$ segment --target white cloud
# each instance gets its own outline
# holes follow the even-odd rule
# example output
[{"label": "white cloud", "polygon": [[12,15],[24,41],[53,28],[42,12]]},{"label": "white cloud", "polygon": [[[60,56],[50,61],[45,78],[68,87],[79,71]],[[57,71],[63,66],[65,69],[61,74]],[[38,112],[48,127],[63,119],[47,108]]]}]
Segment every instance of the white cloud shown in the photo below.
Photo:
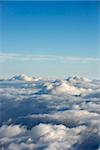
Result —
[{"label": "white cloud", "polygon": [[93,61],[96,62],[100,62],[100,58],[98,57],[80,57],[76,56],[78,57],[74,56],[61,56],[47,55],[37,55],[23,54],[17,53],[19,54],[15,53],[0,53],[0,61],[14,60],[21,61],[58,61],[62,62],[75,61],[84,62],[89,61],[89,62]]},{"label": "white cloud", "polygon": [[8,146],[8,150],[34,150],[35,148],[35,144],[30,143],[32,144],[27,144],[23,142],[20,144],[16,144],[12,143]]},{"label": "white cloud", "polygon": [[11,125],[9,126],[3,125],[0,129],[0,137],[11,137],[19,135],[24,132],[24,128],[22,128],[18,125],[12,126]]},{"label": "white cloud", "polygon": [[[79,150],[99,150],[100,140],[100,96],[99,92],[100,86],[100,81],[80,80],[80,78],[74,79],[68,80],[64,79],[60,80],[51,80],[45,79],[28,81],[21,78],[21,80],[8,80],[0,81],[0,116],[1,114],[0,121],[0,149],[17,150],[38,150],[42,149],[47,150],[60,150],[58,149],[66,150],[70,150],[68,149],[74,150],[78,149]],[[82,92],[80,93],[82,94],[76,95],[76,89]]]}]

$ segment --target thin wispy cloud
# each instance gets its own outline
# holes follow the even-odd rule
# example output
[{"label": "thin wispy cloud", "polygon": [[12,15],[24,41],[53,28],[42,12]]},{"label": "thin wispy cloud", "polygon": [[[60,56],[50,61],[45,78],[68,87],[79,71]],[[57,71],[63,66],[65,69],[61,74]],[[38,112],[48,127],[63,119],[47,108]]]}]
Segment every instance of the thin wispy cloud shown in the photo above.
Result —
[{"label": "thin wispy cloud", "polygon": [[90,61],[95,62],[100,62],[100,58],[98,57],[82,57],[76,56],[78,57],[74,56],[62,56],[48,55],[40,55],[36,54],[38,55],[24,54],[22,54],[18,53],[20,54],[14,53],[0,53],[0,61],[5,61],[9,60],[18,61],[58,61],[63,62],[72,61],[87,62],[85,61],[92,62]]}]

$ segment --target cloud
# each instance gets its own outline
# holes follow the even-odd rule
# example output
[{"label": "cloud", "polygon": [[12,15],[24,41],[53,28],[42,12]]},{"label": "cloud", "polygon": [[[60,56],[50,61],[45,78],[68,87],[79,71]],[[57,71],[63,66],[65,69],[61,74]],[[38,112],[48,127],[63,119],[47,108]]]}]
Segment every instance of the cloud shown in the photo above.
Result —
[{"label": "cloud", "polygon": [[[21,78],[23,80],[8,80],[0,81],[0,141],[0,149],[9,150],[26,150],[24,149],[31,150],[53,150],[51,149],[57,150],[61,149],[66,150],[70,150],[68,149],[74,150],[78,149],[79,150],[99,150],[100,144],[100,102],[100,93],[99,95],[100,82],[98,81],[82,80],[74,78],[74,83],[72,77],[71,80],[61,79],[62,80],[52,79],[54,80],[46,79],[28,81]],[[81,91],[81,95],[76,95],[76,89]],[[72,90],[75,90],[75,94],[72,94]],[[71,90],[68,89],[70,85]],[[69,90],[69,92],[66,91]]]},{"label": "cloud", "polygon": [[0,137],[12,137],[17,136],[24,132],[24,128],[22,128],[18,125],[13,126],[9,126],[3,125],[0,129]]},{"label": "cloud", "polygon": [[95,62],[100,62],[100,58],[98,57],[83,57],[69,56],[61,56],[47,55],[32,55],[26,54],[8,53],[0,53],[0,59],[1,63],[3,61],[11,60],[20,61],[56,61],[65,62],[72,61],[87,62],[92,62],[90,61]]}]

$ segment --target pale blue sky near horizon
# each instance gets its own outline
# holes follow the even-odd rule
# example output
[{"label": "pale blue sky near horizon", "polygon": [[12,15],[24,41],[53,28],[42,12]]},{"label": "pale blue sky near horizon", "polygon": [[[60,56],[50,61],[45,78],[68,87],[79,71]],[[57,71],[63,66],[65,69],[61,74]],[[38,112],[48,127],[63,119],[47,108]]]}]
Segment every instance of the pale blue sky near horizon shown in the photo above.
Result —
[{"label": "pale blue sky near horizon", "polygon": [[[25,55],[25,57],[28,55],[38,55],[38,57],[45,55],[48,57],[50,56],[54,57],[57,56],[70,57],[72,58],[60,62],[59,57],[54,60],[50,59],[31,59],[20,61],[17,55],[17,60],[15,57],[3,58],[3,56],[0,62],[1,74],[7,76],[18,73],[16,74],[24,73],[29,75],[53,77],[63,77],[73,75],[77,75],[95,78],[99,78],[100,74],[99,67],[100,60],[98,60],[99,56],[99,22],[100,2],[91,1],[54,1],[50,2],[42,1],[41,2],[37,1],[26,1],[20,2],[22,1],[16,2],[13,1],[5,2],[0,2],[1,22],[0,26],[2,30],[0,34],[1,34],[1,44],[0,51],[2,56],[2,53],[8,54]],[[81,58],[85,60],[88,58],[95,58],[95,60],[81,61]],[[73,58],[79,58],[77,59]]]}]

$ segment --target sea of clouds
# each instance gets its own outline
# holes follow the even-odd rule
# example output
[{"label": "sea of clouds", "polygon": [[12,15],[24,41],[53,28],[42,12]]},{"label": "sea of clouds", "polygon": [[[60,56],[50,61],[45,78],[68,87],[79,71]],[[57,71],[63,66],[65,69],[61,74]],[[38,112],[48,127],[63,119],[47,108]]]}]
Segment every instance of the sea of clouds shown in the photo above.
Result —
[{"label": "sea of clouds", "polygon": [[41,78],[29,77],[25,75],[17,75],[13,77],[8,79],[0,79],[0,149],[3,150],[100,150],[100,80],[89,80],[85,78],[74,76],[76,77],[70,77],[66,79],[45,79]]}]

